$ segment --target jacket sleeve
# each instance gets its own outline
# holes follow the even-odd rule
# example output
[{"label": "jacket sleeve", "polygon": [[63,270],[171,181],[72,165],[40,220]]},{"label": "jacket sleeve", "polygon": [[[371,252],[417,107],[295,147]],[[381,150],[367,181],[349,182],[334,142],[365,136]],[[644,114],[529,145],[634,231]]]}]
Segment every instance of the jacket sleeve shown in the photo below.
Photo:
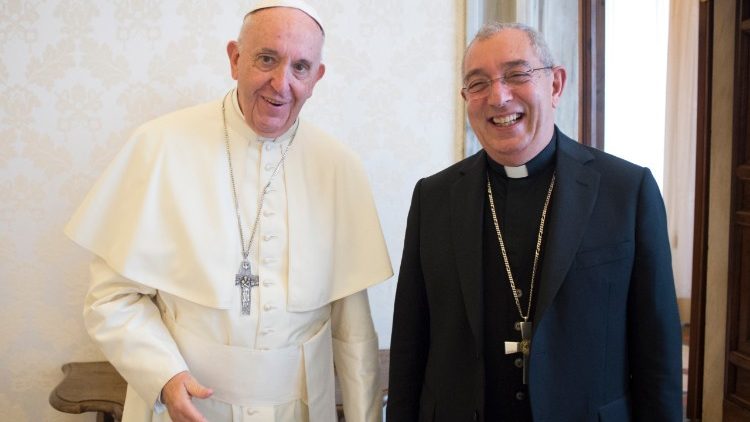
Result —
[{"label": "jacket sleeve", "polygon": [[345,416],[347,421],[358,422],[377,422],[382,420],[382,394],[379,377],[378,340],[373,324],[366,289],[333,302],[331,310],[334,363],[341,389]]},{"label": "jacket sleeve", "polygon": [[422,180],[415,187],[408,217],[402,258],[395,300],[391,343],[388,403],[386,410],[388,422],[413,421],[419,420],[420,401],[430,340],[430,318],[427,300],[427,296],[420,255],[420,192]]},{"label": "jacket sleeve", "polygon": [[635,257],[628,300],[629,360],[631,368],[631,395],[633,416],[635,421],[682,421],[681,334],[672,269],[670,248],[667,231],[666,215],[659,189],[651,173],[646,168],[641,183],[637,208]]},{"label": "jacket sleeve", "polygon": [[125,278],[114,271],[101,258],[96,257],[91,266],[91,284],[85,299],[84,312],[84,320],[88,333],[107,358],[129,384],[146,403],[153,403],[155,412],[160,412],[165,409],[158,399],[163,385],[177,373],[187,370],[187,366],[169,332],[162,321],[160,312],[154,301],[155,290]]}]

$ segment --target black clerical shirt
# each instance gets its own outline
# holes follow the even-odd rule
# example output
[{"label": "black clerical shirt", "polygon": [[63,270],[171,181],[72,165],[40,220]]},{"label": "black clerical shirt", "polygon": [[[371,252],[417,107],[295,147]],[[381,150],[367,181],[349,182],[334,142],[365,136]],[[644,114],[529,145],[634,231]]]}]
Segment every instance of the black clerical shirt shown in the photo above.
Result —
[{"label": "black clerical shirt", "polygon": [[[512,294],[488,200],[485,196],[483,237],[484,327],[485,384],[485,421],[532,421],[527,387],[522,382],[522,355],[518,353],[505,355],[504,341],[520,341],[521,335],[516,323],[522,320]],[[510,178],[502,165],[487,157],[487,172],[490,178],[497,216],[516,288],[521,290],[520,302],[523,313],[530,312],[529,322],[533,320],[533,308],[529,311],[529,288],[541,214],[555,166],[556,135],[544,150],[526,164],[528,176],[521,178]],[[537,271],[533,299],[538,296],[544,241],[542,241],[542,254],[537,265]]]}]

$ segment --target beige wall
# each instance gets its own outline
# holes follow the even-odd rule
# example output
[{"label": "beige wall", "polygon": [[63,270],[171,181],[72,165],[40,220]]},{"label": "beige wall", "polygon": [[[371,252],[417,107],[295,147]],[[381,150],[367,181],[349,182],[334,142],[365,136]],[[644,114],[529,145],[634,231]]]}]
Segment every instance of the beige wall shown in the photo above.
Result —
[{"label": "beige wall", "polygon": [[703,421],[720,421],[722,417],[722,404],[724,392],[724,374],[728,264],[728,235],[730,227],[730,189],[732,181],[731,155],[732,143],[734,44],[735,0],[715,0],[714,6],[713,77],[712,83],[711,144],[708,251],[706,302],[706,332],[704,374]]},{"label": "beige wall", "polygon": [[[13,1],[0,3],[0,240],[0,306],[4,312],[0,326],[0,421],[94,421],[93,416],[66,415],[55,411],[46,403],[49,392],[62,377],[60,367],[64,362],[96,360],[103,358],[84,332],[81,311],[90,256],[65,238],[60,231],[73,210],[132,129],[145,120],[188,105],[219,98],[232,86],[224,51],[226,40],[234,38],[248,1],[188,0],[148,1],[42,0],[34,2]],[[453,163],[457,115],[457,52],[463,36],[463,0],[383,0],[376,2],[337,0],[308,0],[317,6],[327,27],[325,58],[328,70],[303,114],[353,147],[364,160],[374,192],[394,267],[398,267],[411,191],[417,179]],[[389,344],[394,282],[390,281],[370,290],[373,313],[382,346]]]}]

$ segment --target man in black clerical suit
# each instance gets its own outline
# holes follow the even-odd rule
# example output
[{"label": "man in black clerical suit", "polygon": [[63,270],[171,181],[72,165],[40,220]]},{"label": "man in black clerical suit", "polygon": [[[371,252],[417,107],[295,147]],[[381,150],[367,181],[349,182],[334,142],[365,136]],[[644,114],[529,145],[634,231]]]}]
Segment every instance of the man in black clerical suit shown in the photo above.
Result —
[{"label": "man in black clerical suit", "polygon": [[468,47],[464,57],[462,97],[466,100],[468,118],[484,150],[416,184],[409,214],[395,304],[391,349],[388,421],[660,421],[681,421],[681,358],[680,331],[663,202],[651,171],[571,140],[554,125],[554,114],[565,84],[566,70],[555,65],[544,41],[535,30],[519,24],[492,24],[483,28]]}]

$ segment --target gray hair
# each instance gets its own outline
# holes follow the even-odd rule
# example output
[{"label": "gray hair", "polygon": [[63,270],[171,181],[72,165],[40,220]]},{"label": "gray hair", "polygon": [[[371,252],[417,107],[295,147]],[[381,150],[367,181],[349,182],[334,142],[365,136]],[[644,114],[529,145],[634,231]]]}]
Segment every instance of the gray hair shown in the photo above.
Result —
[{"label": "gray hair", "polygon": [[537,30],[532,27],[522,23],[515,23],[494,22],[483,25],[479,30],[464,51],[462,62],[462,70],[464,67],[467,53],[475,42],[488,39],[502,31],[509,29],[521,30],[526,34],[529,41],[536,54],[541,61],[543,66],[554,66],[554,58],[542,34]]}]

